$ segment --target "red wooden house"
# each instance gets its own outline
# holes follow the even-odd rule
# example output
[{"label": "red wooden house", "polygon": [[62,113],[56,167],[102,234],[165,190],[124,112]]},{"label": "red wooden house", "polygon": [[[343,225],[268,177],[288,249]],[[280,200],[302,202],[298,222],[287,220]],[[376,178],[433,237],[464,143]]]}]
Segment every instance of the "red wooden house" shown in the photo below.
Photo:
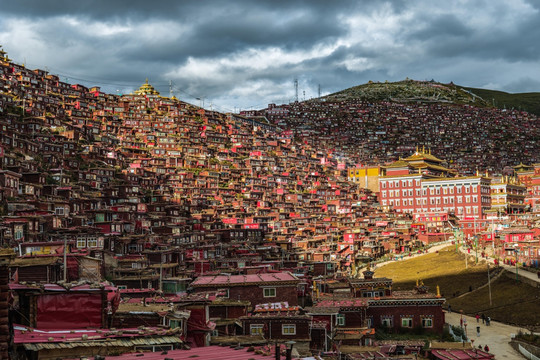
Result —
[{"label": "red wooden house", "polygon": [[285,301],[293,306],[298,305],[297,287],[301,280],[289,272],[280,272],[278,273],[269,273],[245,275],[227,275],[205,276],[198,277],[191,285],[195,292],[199,292],[220,290],[224,290],[226,297],[236,300],[247,300],[253,305],[270,302],[281,302]]}]

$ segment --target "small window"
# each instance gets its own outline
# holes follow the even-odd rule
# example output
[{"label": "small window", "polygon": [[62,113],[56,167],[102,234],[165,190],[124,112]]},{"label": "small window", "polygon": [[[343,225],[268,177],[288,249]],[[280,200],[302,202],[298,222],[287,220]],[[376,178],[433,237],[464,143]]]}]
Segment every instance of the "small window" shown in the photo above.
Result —
[{"label": "small window", "polygon": [[295,335],[296,333],[296,325],[294,324],[283,324],[282,327],[282,335]]},{"label": "small window", "polygon": [[433,320],[430,318],[422,318],[422,327],[425,328],[432,328],[433,326]]},{"label": "small window", "polygon": [[412,324],[413,322],[412,318],[402,318],[401,321],[402,327],[407,328],[412,328]]},{"label": "small window", "polygon": [[386,328],[391,328],[392,326],[392,319],[390,318],[383,318],[381,321],[382,326]]},{"label": "small window", "polygon": [[172,329],[178,328],[182,328],[182,320],[170,319],[169,322],[169,327]]},{"label": "small window", "polygon": [[86,247],[86,239],[77,239],[77,247],[78,249],[82,249]]},{"label": "small window", "polygon": [[275,297],[276,295],[276,289],[274,288],[264,288],[264,297]]},{"label": "small window", "polygon": [[341,314],[338,314],[337,317],[337,325],[340,326],[345,326],[345,315]]},{"label": "small window", "polygon": [[264,325],[262,324],[251,324],[250,327],[250,335],[263,335],[263,329]]}]

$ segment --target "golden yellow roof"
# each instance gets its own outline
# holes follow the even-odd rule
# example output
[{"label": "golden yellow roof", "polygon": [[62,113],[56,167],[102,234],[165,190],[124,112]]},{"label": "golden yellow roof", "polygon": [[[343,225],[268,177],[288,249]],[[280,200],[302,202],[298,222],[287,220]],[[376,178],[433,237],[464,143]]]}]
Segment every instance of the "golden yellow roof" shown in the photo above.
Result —
[{"label": "golden yellow roof", "polygon": [[428,160],[430,161],[442,163],[444,161],[434,156],[429,153],[425,153],[420,151],[416,151],[415,153],[407,158],[403,159],[406,161]]},{"label": "golden yellow roof", "polygon": [[530,165],[525,165],[527,164],[520,163],[519,165],[512,167],[514,168],[516,172],[525,172],[534,170],[534,167]]},{"label": "golden yellow roof", "polygon": [[146,79],[146,82],[137,90],[133,92],[137,95],[158,95],[160,94],[153,86],[148,83],[148,79]]},{"label": "golden yellow roof", "polygon": [[384,167],[389,168],[393,168],[408,167],[409,165],[409,163],[401,159],[399,160],[394,162]]},{"label": "golden yellow roof", "polygon": [[423,162],[422,163],[416,164],[411,164],[411,166],[417,169],[420,168],[422,169],[425,168],[441,171],[452,173],[457,173],[457,171],[452,169],[448,168],[438,165],[431,164]]}]

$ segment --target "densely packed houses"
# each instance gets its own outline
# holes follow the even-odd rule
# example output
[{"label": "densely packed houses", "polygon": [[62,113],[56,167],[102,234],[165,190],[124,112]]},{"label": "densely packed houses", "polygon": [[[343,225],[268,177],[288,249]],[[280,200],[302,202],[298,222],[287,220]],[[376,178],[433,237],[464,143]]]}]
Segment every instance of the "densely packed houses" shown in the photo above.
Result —
[{"label": "densely packed houses", "polygon": [[[6,53],[0,50],[0,223],[1,269],[0,288],[11,294],[11,301],[0,301],[0,352],[11,348],[13,358],[50,358],[112,354],[136,350],[160,351],[228,343],[259,346],[295,340],[300,353],[332,351],[344,337],[358,344],[373,344],[374,327],[415,328],[441,333],[444,320],[441,297],[420,288],[408,293],[376,292],[368,285],[376,280],[387,286],[392,279],[375,279],[371,271],[360,275],[361,264],[389,253],[404,254],[431,243],[411,214],[384,210],[376,193],[347,178],[346,160],[328,155],[334,149],[323,135],[320,143],[305,142],[275,119],[301,111],[298,104],[286,109],[273,106],[267,117],[248,117],[205,110],[173,98],[162,97],[147,81],[131,95],[112,95],[97,88],[62,82],[59,77],[42,70],[32,70],[9,60]],[[415,307],[407,319],[398,319],[399,308]],[[365,312],[359,319],[350,314],[354,309]],[[307,126],[301,133],[317,136]],[[445,231],[444,225],[434,224],[439,232]],[[12,321],[6,326],[8,307]],[[368,141],[368,148],[380,139]]]},{"label": "densely packed houses", "polygon": [[[497,109],[485,106],[477,107],[478,102],[472,96],[468,99],[459,99],[461,104],[451,102],[443,98],[447,88],[459,90],[455,85],[442,86],[431,82],[407,80],[398,87],[394,84],[384,91],[384,83],[372,89],[386,94],[369,94],[370,87],[364,88],[362,96],[346,96],[339,93],[322,98],[282,105],[271,104],[265,109],[258,111],[245,111],[246,115],[264,115],[273,123],[290,132],[291,137],[328,149],[325,160],[338,164],[342,161],[365,166],[377,166],[409,156],[417,146],[429,148],[434,156],[446,159],[453,169],[466,176],[474,175],[478,169],[481,173],[500,174],[504,171],[512,171],[511,167],[521,162],[528,164],[540,162],[540,146],[538,142],[540,126],[536,115],[512,109]],[[396,96],[395,91],[400,91],[401,101],[391,101]],[[414,91],[424,98],[423,102],[414,96]],[[431,99],[425,96],[428,92],[437,97]],[[368,100],[371,98],[382,98],[378,101]]]}]

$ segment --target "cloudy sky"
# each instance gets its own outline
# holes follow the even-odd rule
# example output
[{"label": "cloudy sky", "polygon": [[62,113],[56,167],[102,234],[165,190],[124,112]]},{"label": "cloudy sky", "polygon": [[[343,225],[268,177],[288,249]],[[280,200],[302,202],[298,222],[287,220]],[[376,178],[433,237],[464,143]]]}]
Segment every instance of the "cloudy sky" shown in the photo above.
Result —
[{"label": "cloudy sky", "polygon": [[368,82],[405,79],[430,80],[515,92],[540,91],[540,2],[535,0],[438,1],[326,0],[296,1],[292,0],[148,1],[88,0],[84,1],[2,0],[0,12],[0,42],[11,58],[32,68],[46,69],[72,83],[99,85],[107,92],[129,93],[147,79],[166,96],[172,80],[174,94],[180,99],[196,104],[224,111],[264,107],[270,102],[285,103],[294,100],[294,79],[298,79],[299,100],[318,97],[319,86],[323,95]]}]

